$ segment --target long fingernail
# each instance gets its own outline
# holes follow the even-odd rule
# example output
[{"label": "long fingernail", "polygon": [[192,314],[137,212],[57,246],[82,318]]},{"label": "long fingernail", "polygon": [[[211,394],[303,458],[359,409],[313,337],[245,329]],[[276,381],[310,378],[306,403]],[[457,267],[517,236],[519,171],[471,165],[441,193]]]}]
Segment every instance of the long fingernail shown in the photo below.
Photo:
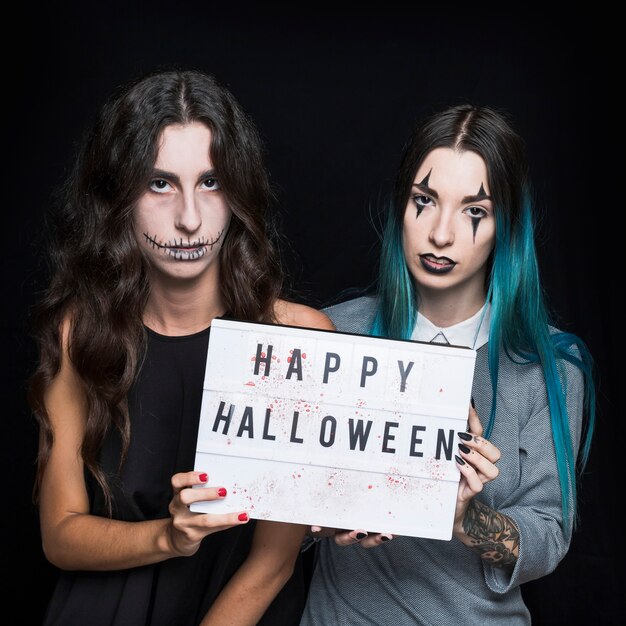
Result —
[{"label": "long fingernail", "polygon": [[463,452],[467,454],[471,453],[471,449],[467,446],[465,444],[459,443],[458,446],[459,449]]},{"label": "long fingernail", "polygon": [[248,521],[248,517],[247,513],[242,513],[238,515],[238,520],[244,522],[244,521]]},{"label": "long fingernail", "polygon": [[367,537],[367,533],[360,532],[356,534],[356,539],[360,541],[361,540]]},{"label": "long fingernail", "polygon": [[475,408],[475,404],[473,396],[471,398],[471,404],[472,408]]},{"label": "long fingernail", "polygon": [[468,433],[464,432],[458,432],[458,437],[463,440],[465,441],[469,441],[472,439],[472,435]]},{"label": "long fingernail", "polygon": [[465,465],[466,464],[464,460],[460,457],[457,455],[455,455],[455,459],[457,463],[461,465]]},{"label": "long fingernail", "polygon": [[201,482],[206,483],[208,480],[208,475],[205,473],[201,473],[198,477]]},{"label": "long fingernail", "polygon": [[227,494],[227,490],[224,488],[219,488],[217,494],[218,492],[218,496],[223,497],[225,497]]}]

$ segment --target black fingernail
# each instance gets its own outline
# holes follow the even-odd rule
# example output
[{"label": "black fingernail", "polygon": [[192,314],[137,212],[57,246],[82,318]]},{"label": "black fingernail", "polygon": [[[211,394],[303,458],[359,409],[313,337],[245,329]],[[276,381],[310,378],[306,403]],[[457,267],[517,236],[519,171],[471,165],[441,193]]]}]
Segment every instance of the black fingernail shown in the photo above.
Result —
[{"label": "black fingernail", "polygon": [[471,452],[470,448],[464,444],[460,443],[459,442],[458,446],[461,451],[467,454]]},{"label": "black fingernail", "polygon": [[475,404],[473,396],[471,398],[471,404],[472,408],[475,408]]},{"label": "black fingernail", "polygon": [[472,439],[472,435],[468,433],[464,432],[458,432],[458,437],[463,440],[465,441],[469,441]]},{"label": "black fingernail", "polygon": [[385,542],[389,540],[390,538],[388,536],[382,535],[380,539],[381,539],[382,542]]},{"label": "black fingernail", "polygon": [[360,541],[361,540],[368,536],[367,535],[366,533],[361,532],[356,534],[356,539]]},{"label": "black fingernail", "polygon": [[457,463],[461,465],[465,465],[465,461],[460,457],[457,455],[455,455],[455,459]]}]

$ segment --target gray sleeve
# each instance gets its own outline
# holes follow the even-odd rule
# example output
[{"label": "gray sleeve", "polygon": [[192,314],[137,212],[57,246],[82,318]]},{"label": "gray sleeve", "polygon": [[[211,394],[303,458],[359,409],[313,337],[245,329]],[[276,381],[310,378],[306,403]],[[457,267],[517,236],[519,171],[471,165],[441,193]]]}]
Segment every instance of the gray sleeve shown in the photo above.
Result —
[{"label": "gray sleeve", "polygon": [[[502,594],[519,585],[551,573],[567,553],[571,538],[571,532],[565,533],[561,508],[561,490],[558,477],[549,410],[543,377],[536,377],[536,389],[535,402],[528,420],[520,432],[520,482],[498,510],[513,519],[519,531],[519,557],[513,571],[509,572],[484,563],[484,572],[487,585],[494,592]],[[582,421],[584,389],[582,373],[575,365],[563,361],[559,369],[566,399],[573,450],[576,457],[579,447]],[[570,515],[570,529],[574,518]]]},{"label": "gray sleeve", "polygon": [[369,334],[370,329],[375,315],[376,299],[372,296],[363,296],[323,309],[323,312],[327,314],[339,332],[362,334]]}]

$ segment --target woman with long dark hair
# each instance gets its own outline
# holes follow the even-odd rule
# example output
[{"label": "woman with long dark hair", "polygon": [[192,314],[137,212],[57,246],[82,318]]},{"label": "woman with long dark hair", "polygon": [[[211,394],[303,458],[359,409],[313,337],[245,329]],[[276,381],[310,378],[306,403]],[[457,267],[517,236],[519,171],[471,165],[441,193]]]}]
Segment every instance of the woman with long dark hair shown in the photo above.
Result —
[{"label": "woman with long dark hair", "polygon": [[30,402],[41,429],[35,496],[39,504],[43,548],[48,560],[62,570],[45,618],[45,624],[196,625],[205,617],[205,624],[297,624],[304,600],[304,584],[293,572],[306,527],[261,521],[248,523],[248,511],[222,515],[191,513],[190,502],[228,497],[227,485],[209,486],[211,469],[192,472],[211,320],[218,316],[254,321],[333,329],[326,315],[282,298],[283,280],[271,210],[271,194],[258,133],[230,92],[209,75],[196,71],[158,71],[123,86],[108,100],[81,145],[74,166],[60,194],[57,212],[49,225],[54,235],[50,259],[52,277],[38,304],[35,328],[41,358],[30,384]]}]

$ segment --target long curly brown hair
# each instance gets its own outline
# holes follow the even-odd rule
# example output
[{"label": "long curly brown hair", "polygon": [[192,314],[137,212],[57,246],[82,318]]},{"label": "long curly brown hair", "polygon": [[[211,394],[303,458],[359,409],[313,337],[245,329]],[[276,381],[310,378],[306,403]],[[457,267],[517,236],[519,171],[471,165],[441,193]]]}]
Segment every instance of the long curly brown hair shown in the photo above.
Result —
[{"label": "long curly brown hair", "polygon": [[71,173],[61,188],[47,227],[53,235],[48,257],[51,277],[33,312],[33,334],[39,350],[39,362],[29,382],[28,400],[40,427],[38,465],[33,494],[36,502],[54,439],[43,396],[61,366],[61,325],[66,318],[70,320],[69,356],[82,381],[87,401],[86,429],[81,449],[82,460],[102,488],[110,512],[111,500],[107,480],[99,464],[99,454],[106,435],[113,428],[118,430],[123,443],[122,465],[131,434],[126,398],[137,374],[146,345],[142,314],[150,289],[146,263],[133,235],[132,220],[134,205],[147,187],[157,156],[159,139],[164,128],[172,124],[203,123],[212,131],[211,157],[233,217],[220,254],[220,290],[227,311],[238,319],[273,322],[273,304],[282,291],[283,275],[277,247],[277,231],[272,206],[272,194],[263,161],[262,144],[257,130],[228,89],[202,71],[167,71],[151,73],[120,87],[104,105],[80,145]]}]

